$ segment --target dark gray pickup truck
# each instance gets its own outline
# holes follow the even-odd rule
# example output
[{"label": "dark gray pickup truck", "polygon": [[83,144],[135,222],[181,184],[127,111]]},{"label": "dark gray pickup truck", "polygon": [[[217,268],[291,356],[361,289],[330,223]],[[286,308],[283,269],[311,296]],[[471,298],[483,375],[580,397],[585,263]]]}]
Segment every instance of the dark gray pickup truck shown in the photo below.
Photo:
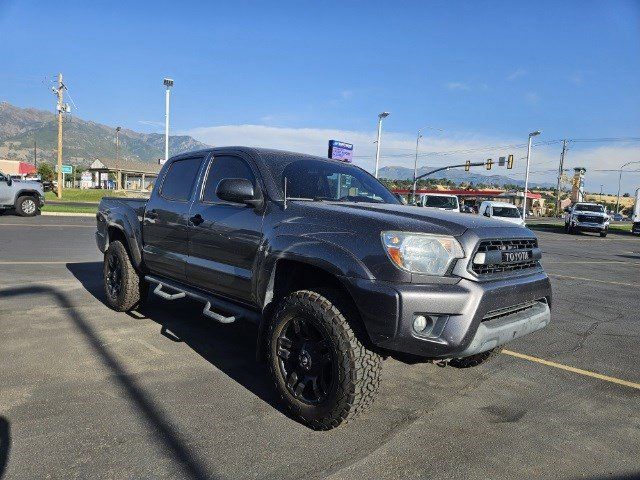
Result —
[{"label": "dark gray pickup truck", "polygon": [[544,327],[550,320],[551,290],[549,281],[540,264],[541,253],[535,235],[526,228],[482,217],[405,206],[369,173],[350,164],[297,153],[229,146],[172,157],[162,168],[149,201],[103,198],[97,216],[97,243],[104,256],[105,295],[109,306],[118,311],[137,309],[150,290],[167,301],[187,297],[203,302],[205,317],[226,324],[243,318],[258,323],[257,357],[268,362],[277,391],[296,417],[314,429],[329,429],[356,415],[374,399],[379,383],[382,359],[390,356],[408,362],[429,361],[461,367],[475,366],[486,360],[505,343]]}]

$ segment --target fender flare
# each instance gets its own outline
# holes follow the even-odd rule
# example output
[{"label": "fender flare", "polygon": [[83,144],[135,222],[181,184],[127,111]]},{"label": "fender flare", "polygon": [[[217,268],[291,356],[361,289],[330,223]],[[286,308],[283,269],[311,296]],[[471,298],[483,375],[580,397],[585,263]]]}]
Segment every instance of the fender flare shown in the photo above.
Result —
[{"label": "fender flare", "polygon": [[142,254],[139,245],[139,240],[136,236],[135,231],[130,224],[127,218],[117,217],[118,218],[112,219],[108,222],[106,231],[107,235],[105,239],[106,240],[105,251],[109,245],[108,233],[110,229],[116,229],[122,233],[126,241],[126,246],[130,254],[134,267],[139,270],[141,269],[142,259]]},{"label": "fender flare", "polygon": [[17,203],[19,198],[23,196],[33,196],[38,197],[40,193],[36,190],[30,189],[23,189],[17,191],[14,200],[14,208],[17,208]]}]

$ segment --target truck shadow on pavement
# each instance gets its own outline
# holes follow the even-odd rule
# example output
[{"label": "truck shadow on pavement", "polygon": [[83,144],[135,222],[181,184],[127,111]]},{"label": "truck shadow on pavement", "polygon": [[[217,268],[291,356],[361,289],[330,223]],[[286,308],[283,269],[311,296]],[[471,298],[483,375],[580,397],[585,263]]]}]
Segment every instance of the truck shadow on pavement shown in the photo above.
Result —
[{"label": "truck shadow on pavement", "polygon": [[8,462],[11,445],[10,425],[8,421],[5,417],[0,416],[0,478],[1,480],[4,476]]},{"label": "truck shadow on pavement", "polygon": [[[112,372],[112,377],[137,410],[141,418],[155,435],[157,442],[163,446],[181,468],[183,473],[183,478],[194,479],[206,479],[215,478],[198,458],[194,451],[190,449],[174,427],[166,418],[165,414],[145,393],[132,376],[128,375],[125,369],[104,344],[91,325],[84,316],[74,306],[69,295],[54,287],[43,285],[32,285],[9,288],[0,291],[0,299],[17,298],[38,295],[42,295],[52,297],[60,308],[65,310],[69,319],[99,360]],[[0,478],[6,466],[9,450],[9,427],[8,422],[0,416]],[[95,270],[100,264],[94,261],[92,275],[96,275]],[[82,268],[82,272],[90,272],[90,268]]]},{"label": "truck shadow on pavement", "polygon": [[[256,344],[258,332],[257,326],[250,322],[240,320],[231,324],[221,324],[202,316],[202,304],[189,299],[166,301],[150,293],[147,304],[130,314],[133,318],[151,320],[160,326],[160,333],[174,342],[183,342],[204,359],[266,403],[292,420],[291,416],[281,403],[272,385],[266,364],[256,361]],[[97,262],[67,264],[67,268],[80,282],[86,290],[101,302],[105,303],[102,280],[102,263]]]}]

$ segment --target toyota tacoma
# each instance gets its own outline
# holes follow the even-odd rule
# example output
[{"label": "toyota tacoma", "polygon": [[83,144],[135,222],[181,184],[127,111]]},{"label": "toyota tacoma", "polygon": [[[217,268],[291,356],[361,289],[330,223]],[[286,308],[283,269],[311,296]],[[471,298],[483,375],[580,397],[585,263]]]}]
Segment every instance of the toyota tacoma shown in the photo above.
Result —
[{"label": "toyota tacoma", "polygon": [[173,157],[162,167],[149,200],[103,198],[97,214],[97,243],[104,256],[103,272],[106,303],[117,312],[138,309],[150,291],[168,301],[187,297],[203,303],[203,316],[223,324],[245,319],[257,323],[256,357],[268,364],[277,391],[297,419],[315,429],[330,429],[352,418],[370,404],[378,389],[383,358],[392,357],[408,362],[428,361],[460,367],[476,366],[495,354],[503,344],[544,327],[550,321],[551,285],[540,264],[541,252],[534,234],[525,228],[478,216],[405,206],[371,174],[351,164],[303,154],[244,147],[214,148]]}]

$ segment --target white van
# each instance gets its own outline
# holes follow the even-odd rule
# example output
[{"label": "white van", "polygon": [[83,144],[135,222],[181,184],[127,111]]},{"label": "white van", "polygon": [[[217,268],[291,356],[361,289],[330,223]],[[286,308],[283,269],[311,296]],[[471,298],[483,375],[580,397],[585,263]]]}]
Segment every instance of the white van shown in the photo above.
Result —
[{"label": "white van", "polygon": [[460,207],[458,198],[456,195],[435,193],[430,193],[428,194],[421,194],[416,203],[417,206],[432,208],[436,208],[441,210],[456,211],[460,212]]},{"label": "white van", "polygon": [[487,217],[501,220],[518,225],[522,226],[526,225],[522,218],[520,211],[515,205],[506,202],[488,201],[483,201],[479,209],[479,214]]}]

